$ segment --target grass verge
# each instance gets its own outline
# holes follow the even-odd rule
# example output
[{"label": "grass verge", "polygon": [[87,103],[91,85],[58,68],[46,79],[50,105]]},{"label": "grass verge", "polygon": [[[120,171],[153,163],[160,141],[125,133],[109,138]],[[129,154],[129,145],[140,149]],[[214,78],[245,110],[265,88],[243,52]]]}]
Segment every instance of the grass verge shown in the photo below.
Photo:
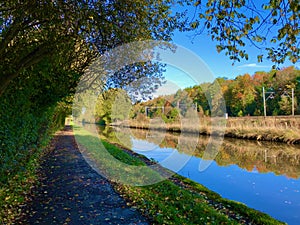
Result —
[{"label": "grass verge", "polygon": [[[268,215],[248,207],[241,203],[225,199],[216,193],[197,183],[178,175],[174,175],[170,179],[166,179],[160,182],[151,185],[143,186],[126,185],[121,182],[113,182],[114,187],[122,196],[128,200],[129,204],[139,209],[142,213],[150,218],[154,224],[251,224],[284,224],[274,219]],[[137,166],[146,165],[144,157],[136,157],[113,145],[105,141],[102,141],[107,151],[118,160],[124,163]],[[75,125],[74,128],[75,137],[79,142],[83,141],[86,149],[90,152],[92,159],[98,166],[97,161],[102,160],[102,156],[98,155],[98,151],[92,146],[96,137],[87,131]]]}]

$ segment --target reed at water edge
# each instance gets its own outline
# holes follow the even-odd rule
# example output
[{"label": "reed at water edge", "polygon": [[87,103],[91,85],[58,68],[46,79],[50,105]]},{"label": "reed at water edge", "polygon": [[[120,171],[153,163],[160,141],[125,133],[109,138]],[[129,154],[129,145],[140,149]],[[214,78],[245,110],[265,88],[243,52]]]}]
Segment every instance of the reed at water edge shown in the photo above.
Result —
[{"label": "reed at water edge", "polygon": [[155,119],[151,119],[144,117],[136,119],[113,123],[110,125],[117,126],[122,126],[134,128],[161,130],[173,132],[180,132],[184,130],[186,132],[198,132],[203,135],[223,135],[226,137],[265,141],[271,141],[282,142],[292,144],[300,144],[300,116],[277,116],[261,117],[247,116],[245,117],[230,117],[227,119],[219,117],[214,118],[206,117],[202,117],[195,123],[191,123],[187,120],[182,120],[179,122],[165,123],[161,120],[156,121]]}]

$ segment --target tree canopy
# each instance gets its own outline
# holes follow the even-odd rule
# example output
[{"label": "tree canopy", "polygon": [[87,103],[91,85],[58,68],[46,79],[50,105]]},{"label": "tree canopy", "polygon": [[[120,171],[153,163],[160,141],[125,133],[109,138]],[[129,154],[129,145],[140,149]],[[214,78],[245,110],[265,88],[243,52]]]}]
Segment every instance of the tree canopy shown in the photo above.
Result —
[{"label": "tree canopy", "polygon": [[280,64],[284,62],[288,59],[293,63],[299,62],[300,56],[299,40],[300,28],[300,5],[298,0],[266,0],[262,1],[248,0],[231,1],[223,0],[193,0],[195,14],[194,18],[190,18],[190,29],[195,30],[196,34],[202,33],[205,31],[210,35],[211,39],[218,43],[216,47],[218,52],[225,51],[228,56],[234,61],[238,61],[243,58],[248,59],[248,53],[244,47],[248,45],[258,48],[263,53],[257,55],[258,62],[262,61],[264,57],[269,59],[275,64]]},{"label": "tree canopy", "polygon": [[[11,81],[16,77],[21,75],[23,71],[46,59],[51,63],[60,64],[62,69],[80,73],[86,68],[94,57],[123,43],[139,40],[153,39],[170,41],[173,29],[194,30],[196,35],[205,31],[210,35],[211,39],[217,41],[216,50],[220,52],[225,51],[229,58],[235,61],[243,58],[248,59],[248,54],[244,47],[249,44],[263,51],[257,57],[258,61],[262,61],[265,55],[275,64],[282,63],[287,59],[294,63],[298,62],[300,53],[299,46],[299,23],[300,7],[298,1],[292,0],[280,0],[258,1],[246,0],[238,1],[210,0],[202,1],[197,0],[173,1],[169,0],[149,1],[122,1],[118,0],[104,1],[75,1],[71,0],[65,1],[24,1],[8,0],[0,4],[0,53],[1,61],[0,68],[2,72],[0,76],[0,94],[2,94]],[[184,13],[176,12],[176,3],[185,6],[192,4],[196,15],[192,18],[186,18]],[[120,81],[120,76],[116,76],[115,82]]]},{"label": "tree canopy", "polygon": [[[171,3],[165,0],[153,1],[123,1],[119,0],[103,1],[68,0],[62,1],[53,0],[35,1],[28,1],[9,0],[0,2],[0,155],[0,187],[17,174],[24,172],[27,164],[37,154],[38,148],[48,140],[50,134],[63,125],[65,116],[70,113],[70,104],[77,85],[82,75],[93,60],[106,51],[122,44],[140,40],[155,39],[170,40],[172,30],[177,26],[177,15],[171,16],[170,7]],[[112,78],[111,83],[120,84],[128,78],[119,74]],[[2,203],[0,198],[0,209]]]},{"label": "tree canopy", "polygon": [[170,40],[172,30],[176,27],[177,15],[171,16],[169,11],[170,5],[170,1],[119,1],[121,0],[110,1],[23,1],[10,0],[1,3],[0,8],[1,17],[0,20],[0,31],[1,36],[0,43],[1,69],[2,73],[0,76],[0,94],[2,94],[12,80],[21,75],[24,70],[28,69],[46,59],[51,63],[60,64],[62,70],[66,70],[78,73],[82,73],[84,69],[88,66],[92,59],[110,49],[124,43],[140,40],[151,39]]}]

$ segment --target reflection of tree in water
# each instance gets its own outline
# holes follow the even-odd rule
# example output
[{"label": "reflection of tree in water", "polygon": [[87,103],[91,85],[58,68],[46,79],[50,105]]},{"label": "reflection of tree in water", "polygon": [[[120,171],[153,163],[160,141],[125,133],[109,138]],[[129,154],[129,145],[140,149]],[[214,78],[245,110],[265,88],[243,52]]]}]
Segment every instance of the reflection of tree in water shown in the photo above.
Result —
[{"label": "reflection of tree in water", "polygon": [[261,173],[273,172],[277,175],[285,175],[292,178],[296,178],[300,177],[300,150],[299,146],[293,146],[285,144],[273,143],[266,142],[262,143],[258,142],[241,140],[231,139],[225,140],[222,146],[222,149],[216,159],[217,163],[220,165],[225,165],[236,164],[240,167],[251,171],[255,169]]},{"label": "reflection of tree in water", "polygon": [[[109,141],[110,143],[114,143],[125,147],[130,149],[132,148],[132,144],[131,139],[130,132],[116,132],[112,127],[106,126],[96,126],[97,131],[99,135],[100,139]],[[94,126],[96,125],[89,124],[85,124],[84,128],[88,130],[92,127],[90,126]]]},{"label": "reflection of tree in water", "polygon": [[[291,178],[300,178],[300,146],[268,142],[260,142],[236,139],[229,139],[225,138],[223,143],[216,157],[209,158],[207,155],[205,159],[210,160],[215,160],[219,166],[237,165],[241,168],[251,171],[256,170],[261,173],[273,172],[277,175],[285,175]],[[130,132],[123,132],[121,128],[117,130],[127,136],[130,133],[135,139],[146,140],[157,145],[161,148],[175,148],[180,152],[182,152],[202,158],[210,140],[213,147],[215,141],[215,146],[217,146],[219,140],[212,138],[212,141],[209,136],[199,136],[198,143],[196,149],[192,148],[187,144],[183,149],[178,149],[179,137],[184,140],[185,143],[193,142],[192,138],[186,135],[183,137],[176,133],[165,133],[165,138],[160,143],[156,143],[156,139],[152,137],[147,137],[148,132],[150,131],[138,129],[130,129]],[[109,134],[112,138],[114,134]],[[111,133],[115,132],[107,132]]]}]

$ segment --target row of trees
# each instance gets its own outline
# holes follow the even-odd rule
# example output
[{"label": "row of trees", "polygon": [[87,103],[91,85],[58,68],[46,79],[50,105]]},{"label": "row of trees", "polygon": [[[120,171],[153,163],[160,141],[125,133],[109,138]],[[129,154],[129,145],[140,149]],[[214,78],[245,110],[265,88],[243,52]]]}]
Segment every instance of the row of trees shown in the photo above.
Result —
[{"label": "row of trees", "polygon": [[[253,75],[246,74],[237,77],[233,80],[228,80],[220,78],[216,80],[220,83],[226,105],[226,111],[231,116],[243,116],[247,115],[262,116],[264,115],[263,88],[264,87],[266,91],[265,96],[268,99],[266,103],[267,115],[292,115],[292,89],[294,89],[294,106],[296,113],[299,113],[299,108],[297,104],[300,94],[300,70],[296,69],[293,66],[276,71],[275,70],[268,72],[257,72]],[[191,89],[191,96],[193,94]]]},{"label": "row of trees", "polygon": [[[300,109],[297,103],[300,96],[300,70],[293,67],[288,67],[281,70],[273,70],[269,72],[257,72],[253,75],[246,74],[238,76],[234,79],[218,78],[212,83],[205,83],[192,87],[177,91],[174,95],[162,96],[149,101],[137,104],[133,108],[132,117],[137,117],[138,114],[144,114],[151,118],[161,116],[167,122],[173,122],[179,119],[179,111],[183,116],[189,107],[196,107],[200,115],[209,116],[213,110],[217,110],[223,106],[218,105],[222,101],[215,101],[211,103],[213,97],[218,96],[224,99],[226,107],[226,111],[229,116],[244,116],[248,115],[255,116],[264,116],[263,87],[266,89],[265,97],[268,99],[266,103],[267,115],[292,115],[292,89],[294,89],[294,108],[296,113],[300,113]],[[216,93],[219,89],[216,89],[215,83],[219,83],[220,93]],[[221,109],[219,116],[224,116]],[[151,111],[146,112],[147,106]]]},{"label": "row of trees", "polygon": [[[218,42],[217,50],[226,52],[233,61],[248,57],[242,47],[250,42],[263,44],[257,47],[265,46],[265,42],[273,43],[267,51],[268,57],[275,63],[280,63],[287,58],[295,63],[299,60],[299,6],[298,1],[271,0],[262,7],[263,13],[258,9],[262,5],[256,5],[251,1],[233,1],[215,0],[201,1],[187,0],[183,1],[155,0],[144,1],[136,0],[129,1],[115,0],[104,1],[76,0],[59,1],[55,0],[31,1],[7,0],[0,3],[0,131],[0,183],[4,183],[20,169],[16,165],[25,165],[32,154],[33,149],[42,142],[43,136],[63,121],[64,115],[70,113],[70,104],[78,82],[92,61],[104,52],[128,42],[151,39],[170,41],[174,30],[194,30],[196,35],[199,31],[207,30],[212,39]],[[100,83],[104,83],[106,90],[112,87],[121,88],[141,77],[155,78],[151,88],[156,87],[155,82],[160,83],[162,70],[157,64],[142,63],[137,65],[127,66]],[[232,106],[228,111],[235,116],[241,109],[244,114],[253,112],[247,108],[252,97],[247,94],[246,103],[239,106]],[[172,12],[171,7],[175,5],[188,6],[196,17],[188,18],[186,13]],[[259,35],[262,30],[271,31],[272,38],[263,38]],[[185,90],[196,99],[200,99],[201,92],[191,92],[195,89]],[[224,87],[233,85],[224,80]],[[251,14],[244,13],[251,8]],[[199,102],[204,111],[208,110]],[[261,61],[263,57],[261,55],[257,58]],[[271,29],[264,29],[267,25]]]},{"label": "row of trees", "polygon": [[[72,99],[79,81],[92,62],[102,54],[125,43],[149,39],[170,41],[175,29],[193,31],[197,34],[206,30],[209,36],[217,42],[217,51],[225,51],[229,58],[234,61],[249,57],[243,48],[250,42],[266,54],[258,56],[258,61],[268,57],[276,64],[288,59],[294,63],[299,62],[299,29],[300,7],[297,0],[270,0],[261,7],[261,3],[253,3],[259,1],[191,0],[178,1],[174,0],[132,0],[128,1],[118,0],[101,1],[97,0],[37,0],[33,1],[7,0],[0,2],[0,191],[5,190],[0,196],[0,208],[7,209],[11,215],[11,206],[20,200],[15,194],[10,195],[5,185],[10,185],[8,181],[15,177],[22,178],[28,165],[39,155],[38,148],[46,143],[51,133],[63,125],[65,116],[71,113]],[[126,66],[106,79],[95,79],[95,84],[104,84],[104,91],[113,88],[124,88],[128,84],[147,76],[148,82],[137,87],[146,93],[156,88],[161,83],[163,70],[161,65],[147,62]],[[104,121],[124,118],[115,113],[116,118],[108,116],[110,111],[100,107],[97,116]],[[127,113],[119,110],[127,103],[127,98],[120,98],[121,105],[111,111]],[[189,12],[172,10],[179,6],[192,10],[192,17],[188,19]],[[177,116],[174,110],[170,115],[169,120]],[[102,102],[109,97],[104,95],[98,99]],[[8,223],[1,220],[4,210],[0,212],[0,223]],[[12,185],[11,191],[19,191],[24,183],[15,190]],[[75,113],[81,114],[82,109],[75,109]],[[11,200],[7,204],[6,197],[7,195]],[[14,200],[11,196],[16,196]]]},{"label": "row of trees", "polygon": [[[8,0],[0,3],[0,140],[0,186],[18,173],[25,171],[26,166],[35,154],[39,146],[47,140],[49,134],[63,125],[65,116],[71,114],[72,102],[73,95],[76,91],[76,87],[82,75],[93,60],[106,51],[124,43],[139,40],[151,39],[170,40],[171,33],[177,26],[177,15],[172,16],[170,10],[170,2],[165,0],[153,1],[121,1],[117,0],[107,1],[58,1],[54,0],[36,1],[26,1]],[[128,77],[120,73],[111,77],[107,86],[120,85],[127,82]]]}]

